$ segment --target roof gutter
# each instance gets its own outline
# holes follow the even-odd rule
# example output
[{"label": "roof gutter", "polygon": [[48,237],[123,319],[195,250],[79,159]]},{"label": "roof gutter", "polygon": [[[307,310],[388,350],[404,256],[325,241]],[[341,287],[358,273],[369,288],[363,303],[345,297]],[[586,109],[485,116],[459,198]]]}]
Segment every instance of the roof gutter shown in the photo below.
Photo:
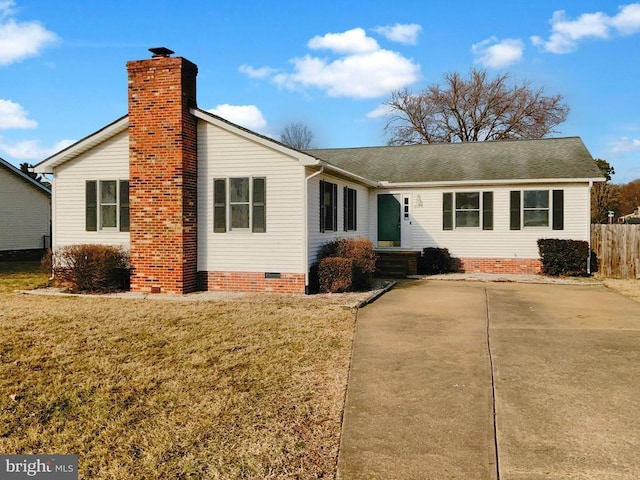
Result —
[{"label": "roof gutter", "polygon": [[384,188],[405,188],[428,187],[451,187],[460,186],[483,185],[497,185],[520,184],[533,184],[556,183],[588,183],[591,185],[595,182],[604,182],[605,178],[596,177],[594,178],[570,178],[512,179],[486,180],[447,181],[421,182],[395,182],[382,181],[378,182],[378,186]]}]

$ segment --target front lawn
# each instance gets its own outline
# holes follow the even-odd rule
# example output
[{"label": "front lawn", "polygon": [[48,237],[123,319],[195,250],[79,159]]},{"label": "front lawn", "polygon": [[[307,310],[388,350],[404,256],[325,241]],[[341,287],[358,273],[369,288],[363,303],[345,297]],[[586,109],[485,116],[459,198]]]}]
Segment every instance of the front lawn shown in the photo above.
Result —
[{"label": "front lawn", "polygon": [[42,272],[41,263],[37,261],[22,262],[4,261],[0,261],[0,293],[7,293],[16,290],[30,290],[47,284],[50,274]]},{"label": "front lawn", "polygon": [[[192,302],[40,296],[0,293],[0,451],[6,454],[78,454],[81,479],[129,479],[334,478],[343,406],[356,311],[341,306],[339,297],[252,295],[229,301]],[[10,280],[0,273],[0,292],[8,292]]]}]

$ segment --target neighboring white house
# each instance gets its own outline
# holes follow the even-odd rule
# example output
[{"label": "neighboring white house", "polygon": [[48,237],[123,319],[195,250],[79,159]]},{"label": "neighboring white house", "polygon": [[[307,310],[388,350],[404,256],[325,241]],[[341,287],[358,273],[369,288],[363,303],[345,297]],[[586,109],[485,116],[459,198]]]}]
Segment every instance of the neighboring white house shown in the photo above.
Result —
[{"label": "neighboring white house", "polygon": [[19,258],[37,258],[42,256],[45,248],[49,246],[51,207],[50,209],[51,192],[46,186],[35,180],[4,160],[0,158],[0,259]]},{"label": "neighboring white house", "polygon": [[256,290],[303,292],[309,283],[308,273],[320,247],[335,237],[368,237],[380,251],[419,251],[428,246],[447,247],[467,270],[531,272],[540,270],[536,240],[545,237],[589,240],[591,183],[604,179],[580,138],[383,147],[298,151],[197,108],[195,100],[196,65],[162,51],[151,59],[129,62],[129,114],[38,164],[37,171],[53,174],[53,247],[82,243],[122,245],[131,249],[133,290],[186,292],[197,289]]}]

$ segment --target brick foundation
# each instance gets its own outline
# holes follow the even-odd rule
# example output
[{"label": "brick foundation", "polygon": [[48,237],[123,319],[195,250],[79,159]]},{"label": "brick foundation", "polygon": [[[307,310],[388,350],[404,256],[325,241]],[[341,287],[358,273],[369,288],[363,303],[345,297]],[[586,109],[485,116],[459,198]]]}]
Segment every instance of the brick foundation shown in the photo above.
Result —
[{"label": "brick foundation", "polygon": [[461,265],[462,271],[469,273],[488,273],[523,274],[539,274],[541,271],[541,261],[537,259],[511,258],[459,258]]},{"label": "brick foundation", "polygon": [[265,272],[201,272],[198,272],[199,285],[201,290],[208,291],[249,292],[303,293],[305,293],[305,274],[285,273],[279,274],[281,278],[265,278]]}]

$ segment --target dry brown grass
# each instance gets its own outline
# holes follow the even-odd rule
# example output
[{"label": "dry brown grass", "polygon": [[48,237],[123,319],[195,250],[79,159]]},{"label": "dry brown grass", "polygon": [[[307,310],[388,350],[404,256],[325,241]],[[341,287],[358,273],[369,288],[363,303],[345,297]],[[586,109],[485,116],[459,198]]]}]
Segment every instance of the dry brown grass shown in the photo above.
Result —
[{"label": "dry brown grass", "polygon": [[50,274],[41,272],[41,262],[4,262],[0,261],[0,293],[7,293],[16,290],[27,290],[36,288],[47,284]]},{"label": "dry brown grass", "polygon": [[604,279],[603,282],[607,287],[617,291],[621,294],[640,302],[640,280],[631,280],[609,279]]},{"label": "dry brown grass", "polygon": [[168,302],[122,299],[50,297],[1,293],[0,300],[0,448],[3,453],[78,453],[81,479],[129,479],[334,478],[344,397],[355,319],[354,310],[340,306],[339,298],[254,295],[227,302]]}]

